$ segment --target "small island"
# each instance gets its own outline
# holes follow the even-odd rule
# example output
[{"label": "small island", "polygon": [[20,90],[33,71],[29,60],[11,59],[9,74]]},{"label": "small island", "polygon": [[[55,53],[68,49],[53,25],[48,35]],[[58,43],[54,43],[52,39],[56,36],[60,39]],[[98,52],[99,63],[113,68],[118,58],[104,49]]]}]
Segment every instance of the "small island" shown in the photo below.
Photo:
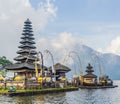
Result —
[{"label": "small island", "polygon": [[44,65],[43,53],[39,51],[39,52],[36,51],[35,40],[32,28],[32,23],[28,18],[24,23],[23,33],[22,33],[19,49],[17,52],[18,56],[13,59],[16,61],[16,62],[6,66],[5,68],[6,70],[14,73],[14,77],[10,78],[7,79],[2,76],[0,78],[0,94],[5,95],[13,96],[20,95],[29,95],[40,94],[53,93],[69,91],[79,90],[79,88],[85,89],[102,88],[113,88],[118,86],[113,85],[113,81],[107,76],[101,76],[99,77],[99,81],[98,83],[97,75],[93,74],[94,70],[91,68],[93,68],[90,63],[88,65],[86,70],[87,74],[83,75],[81,72],[80,76],[73,77],[72,82],[69,82],[66,77],[66,73],[67,73],[72,70],[69,67],[62,64],[58,62],[59,63],[54,63],[53,58],[53,56],[49,50],[46,50],[46,53],[50,54],[53,63],[54,64],[48,67]]},{"label": "small island", "polygon": [[86,72],[88,73],[82,76],[83,77],[81,82],[83,83],[80,84],[80,88],[85,89],[96,89],[109,88],[113,88],[117,87],[117,85],[113,85],[113,81],[106,75],[98,77],[100,78],[98,79],[97,80],[97,75],[93,74],[94,70],[91,68],[93,68],[90,63],[89,63],[87,67],[86,68]]}]

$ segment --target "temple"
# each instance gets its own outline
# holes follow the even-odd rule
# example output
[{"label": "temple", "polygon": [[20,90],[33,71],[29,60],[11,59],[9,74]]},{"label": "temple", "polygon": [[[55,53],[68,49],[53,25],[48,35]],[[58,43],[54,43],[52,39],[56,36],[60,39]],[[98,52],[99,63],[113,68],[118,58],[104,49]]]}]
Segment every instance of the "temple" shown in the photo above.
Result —
[{"label": "temple", "polygon": [[[28,78],[35,77],[35,60],[37,59],[36,54],[37,54],[35,45],[34,36],[32,29],[32,24],[30,20],[28,19],[24,22],[24,26],[22,35],[20,43],[21,44],[18,48],[20,49],[17,52],[18,56],[13,59],[17,62],[16,63],[8,66],[5,68],[9,71],[12,71],[13,72],[18,74],[16,75],[25,76]],[[40,70],[40,65],[38,65],[38,69]]]},{"label": "temple", "polygon": [[83,85],[96,85],[97,83],[97,77],[94,73],[93,75],[94,70],[91,69],[93,68],[89,63],[87,67],[86,66],[87,70],[86,68],[87,75],[86,73],[83,77]]},{"label": "temple", "polygon": [[[15,72],[14,73],[18,76],[22,76],[28,78],[36,77],[35,64],[36,59],[38,61],[37,53],[38,54],[36,51],[35,41],[33,40],[35,40],[34,35],[32,29],[32,24],[30,20],[28,19],[24,22],[24,26],[23,31],[21,38],[20,45],[18,48],[20,49],[17,52],[18,56],[13,59],[17,62],[14,64],[10,65],[5,68],[9,71]],[[57,78],[57,79],[62,76],[65,76],[65,73],[69,72],[70,70],[69,68],[65,66],[60,64],[61,63],[58,63],[54,65],[54,69],[56,70]],[[45,70],[48,71],[48,68],[42,65],[43,72],[43,76],[45,76],[45,72],[44,72]],[[40,73],[41,67],[41,65],[39,64],[37,64],[38,73]],[[51,75],[52,75],[55,73],[51,71]]]}]

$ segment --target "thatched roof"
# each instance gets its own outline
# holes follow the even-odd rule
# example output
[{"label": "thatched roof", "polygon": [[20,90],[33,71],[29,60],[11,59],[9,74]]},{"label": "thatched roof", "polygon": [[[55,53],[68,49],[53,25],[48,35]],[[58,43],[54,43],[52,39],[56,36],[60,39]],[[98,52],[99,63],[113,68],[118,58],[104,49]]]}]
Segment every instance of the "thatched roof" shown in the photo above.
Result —
[{"label": "thatched roof", "polygon": [[87,74],[82,77],[84,78],[96,78],[98,77],[94,74]]},{"label": "thatched roof", "polygon": [[66,66],[59,63],[56,63],[54,66],[54,67],[57,73],[58,72],[68,72],[72,70]]},{"label": "thatched roof", "polygon": [[[28,70],[26,69],[31,70],[35,70],[35,65],[34,64],[26,63],[19,63],[17,64],[18,63],[14,64],[4,67],[8,70],[17,70],[21,69],[20,70],[25,69]],[[46,69],[48,67],[44,66],[43,65],[43,69]],[[39,63],[38,65],[38,69],[41,69]]]}]

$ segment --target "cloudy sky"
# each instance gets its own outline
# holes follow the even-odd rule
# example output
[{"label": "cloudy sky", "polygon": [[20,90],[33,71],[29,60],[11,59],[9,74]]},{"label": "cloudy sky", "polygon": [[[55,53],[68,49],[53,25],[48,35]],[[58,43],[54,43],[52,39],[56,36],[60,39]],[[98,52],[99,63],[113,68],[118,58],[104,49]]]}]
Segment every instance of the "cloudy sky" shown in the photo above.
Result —
[{"label": "cloudy sky", "polygon": [[[32,22],[33,26],[33,30],[35,35],[37,45],[37,49],[43,51],[46,49],[48,49],[57,53],[60,53],[57,55],[61,55],[66,53],[66,50],[71,50],[74,46],[78,46],[79,45],[84,44],[94,49],[104,53],[108,52],[120,55],[120,8],[119,3],[120,5],[120,0],[0,0],[0,37],[1,35],[0,42],[0,56],[5,56],[9,58],[10,59],[12,59],[17,56],[16,52],[18,49],[20,39],[24,23],[24,22],[28,17]],[[63,50],[61,53],[61,49]]]}]

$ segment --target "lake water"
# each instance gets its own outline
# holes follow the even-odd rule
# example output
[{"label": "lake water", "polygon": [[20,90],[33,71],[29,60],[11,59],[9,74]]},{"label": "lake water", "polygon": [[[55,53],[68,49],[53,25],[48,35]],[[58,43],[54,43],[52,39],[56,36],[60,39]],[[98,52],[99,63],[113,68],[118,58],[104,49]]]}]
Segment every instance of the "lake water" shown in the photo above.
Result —
[{"label": "lake water", "polygon": [[79,91],[66,92],[62,93],[50,94],[42,95],[26,96],[18,97],[20,96],[12,97],[4,96],[0,96],[0,104],[120,104],[120,85],[120,81],[114,81],[114,84],[117,84],[119,87],[114,88],[102,89],[94,89],[90,90],[86,89],[79,89]]}]

